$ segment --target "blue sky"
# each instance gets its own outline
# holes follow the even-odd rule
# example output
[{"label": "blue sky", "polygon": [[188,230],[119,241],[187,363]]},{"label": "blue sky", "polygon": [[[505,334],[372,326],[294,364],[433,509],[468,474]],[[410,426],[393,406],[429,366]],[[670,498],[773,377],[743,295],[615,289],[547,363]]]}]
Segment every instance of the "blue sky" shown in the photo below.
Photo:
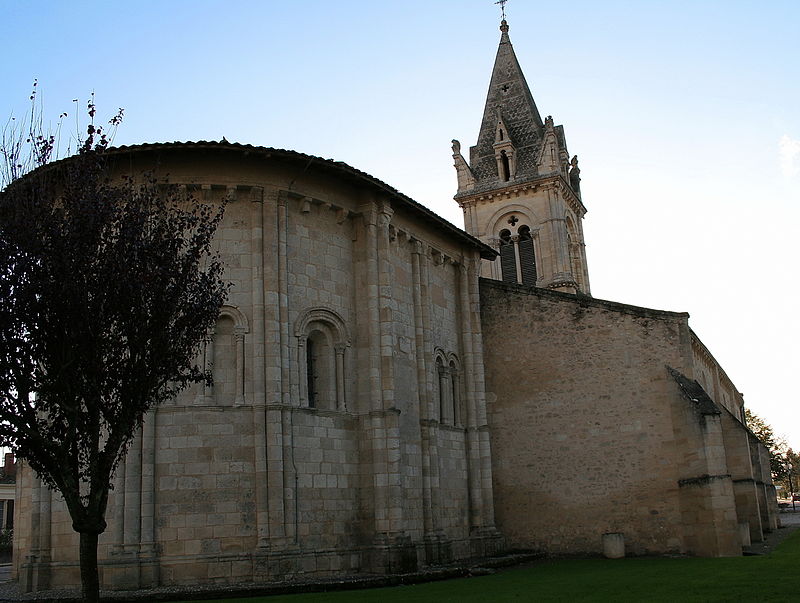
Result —
[{"label": "blue sky", "polygon": [[[800,55],[798,2],[686,1],[541,2],[509,0],[507,10],[511,39],[542,116],[551,114],[565,129],[571,154],[579,154],[586,215],[585,230],[593,294],[597,297],[691,314],[691,325],[744,394],[746,403],[800,450],[800,409],[794,373],[800,365],[796,239],[800,238]],[[344,161],[383,180],[461,226],[460,210],[452,199],[456,186],[449,141],[457,137],[465,148],[475,143],[499,35],[499,9],[489,0],[319,1],[24,2],[1,0],[0,38],[4,41],[0,114],[24,113],[31,82],[37,77],[49,117],[67,111],[74,130],[75,98],[82,108],[93,89],[101,115],[110,116],[121,106],[126,113],[116,144],[181,140],[221,139],[290,149]]]}]

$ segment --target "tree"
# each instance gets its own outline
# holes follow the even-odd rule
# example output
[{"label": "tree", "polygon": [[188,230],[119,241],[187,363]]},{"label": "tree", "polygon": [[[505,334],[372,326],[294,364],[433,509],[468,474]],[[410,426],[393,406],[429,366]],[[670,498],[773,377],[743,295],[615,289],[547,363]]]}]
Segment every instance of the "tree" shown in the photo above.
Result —
[{"label": "tree", "polygon": [[789,447],[783,439],[775,436],[773,429],[765,420],[753,413],[749,409],[745,409],[746,426],[758,437],[767,448],[769,453],[771,474],[774,483],[784,486],[787,492],[794,493],[794,486],[797,473],[800,468],[800,457]]},{"label": "tree", "polygon": [[791,448],[787,447],[783,453],[783,462],[784,470],[782,474],[776,481],[782,485],[786,493],[793,499],[793,495],[799,491],[798,480],[800,476],[800,455]]},{"label": "tree", "polygon": [[[90,123],[76,156],[49,163],[54,139],[32,129],[27,139],[38,167],[28,174],[18,174],[0,193],[0,445],[9,446],[51,487],[62,495],[79,538],[83,600],[98,601],[97,541],[106,526],[105,515],[112,476],[148,410],[169,399],[191,383],[211,379],[196,361],[228,291],[219,257],[211,251],[211,241],[224,210],[201,205],[149,177],[124,180],[111,178],[113,154],[103,129]],[[4,155],[6,161],[21,154],[18,150]],[[94,104],[89,102],[89,117],[94,118]],[[110,122],[115,126],[122,114]]]}]

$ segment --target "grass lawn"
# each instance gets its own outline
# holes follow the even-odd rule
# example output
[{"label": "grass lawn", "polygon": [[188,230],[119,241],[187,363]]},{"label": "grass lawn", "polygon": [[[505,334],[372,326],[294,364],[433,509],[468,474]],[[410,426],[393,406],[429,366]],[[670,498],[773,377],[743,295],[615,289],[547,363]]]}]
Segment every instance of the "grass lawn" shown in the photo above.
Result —
[{"label": "grass lawn", "polygon": [[433,602],[564,601],[663,602],[800,602],[800,530],[797,530],[770,555],[732,558],[659,558],[608,560],[604,559],[545,561],[528,568],[512,569],[493,575],[406,586],[365,590],[220,600],[232,603],[254,602],[275,603],[350,603],[375,602],[386,603]]}]

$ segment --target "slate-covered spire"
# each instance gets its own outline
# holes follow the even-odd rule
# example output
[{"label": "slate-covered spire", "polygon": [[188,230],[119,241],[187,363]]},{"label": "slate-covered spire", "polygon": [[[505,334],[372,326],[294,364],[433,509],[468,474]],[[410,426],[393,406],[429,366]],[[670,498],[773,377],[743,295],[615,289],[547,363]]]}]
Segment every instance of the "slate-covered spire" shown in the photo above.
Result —
[{"label": "slate-covered spire", "polygon": [[508,33],[509,27],[505,19],[500,23],[501,37],[492,74],[477,144],[470,149],[470,167],[479,185],[488,181],[509,180],[536,176],[537,151],[540,144],[544,125],[514,51]]},{"label": "slate-covered spire", "polygon": [[495,262],[485,261],[480,269],[483,277],[569,292],[590,293],[582,224],[586,210],[581,200],[580,179],[577,156],[570,161],[563,126],[555,124],[551,115],[542,120],[510,41],[507,22],[504,18],[501,22],[501,37],[492,73],[477,144],[470,148],[470,162],[462,156],[460,142],[453,140],[453,158],[459,186],[454,198],[464,212],[464,230],[497,249],[500,260]]}]

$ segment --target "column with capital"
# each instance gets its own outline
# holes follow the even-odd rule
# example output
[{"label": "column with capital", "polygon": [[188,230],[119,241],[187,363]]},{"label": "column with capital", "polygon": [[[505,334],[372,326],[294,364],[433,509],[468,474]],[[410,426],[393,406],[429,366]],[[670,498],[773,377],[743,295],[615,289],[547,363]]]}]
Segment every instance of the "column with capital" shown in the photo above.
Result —
[{"label": "column with capital", "polygon": [[466,436],[465,449],[469,495],[469,523],[471,532],[482,526],[483,506],[481,491],[481,469],[479,440],[474,373],[474,364],[472,306],[470,299],[470,281],[471,275],[467,265],[467,261],[465,257],[459,265],[459,302],[461,321],[460,327],[463,352],[463,362],[465,367],[466,411]]},{"label": "column with capital", "polygon": [[412,272],[415,336],[415,351],[417,371],[417,389],[421,439],[423,490],[423,524],[425,536],[427,563],[442,561],[441,544],[443,537],[440,527],[441,521],[441,500],[439,474],[438,431],[439,426],[434,408],[435,400],[432,384],[433,362],[433,346],[431,340],[431,326],[428,272],[428,257],[424,244],[418,240],[412,240]]},{"label": "column with capital", "polygon": [[346,344],[337,344],[334,346],[335,356],[335,371],[336,393],[336,409],[342,411],[346,411],[345,386],[345,380],[344,359],[346,347]]},{"label": "column with capital", "polygon": [[[480,259],[476,257],[471,260],[470,277],[468,281],[468,287],[473,319],[472,324],[472,360],[471,367],[473,375],[476,416],[476,420],[479,436],[479,445],[481,464],[481,478],[482,520],[484,535],[491,539],[494,544],[488,545],[496,547],[501,545],[501,536],[495,526],[495,519],[490,438],[487,413],[485,376],[483,360],[483,342],[480,315],[480,295],[478,279],[476,275]],[[495,552],[487,549],[486,553]]]},{"label": "column with capital", "polygon": [[234,405],[242,405],[245,403],[244,390],[244,359],[245,327],[237,325],[234,329],[235,355],[235,392]]}]

